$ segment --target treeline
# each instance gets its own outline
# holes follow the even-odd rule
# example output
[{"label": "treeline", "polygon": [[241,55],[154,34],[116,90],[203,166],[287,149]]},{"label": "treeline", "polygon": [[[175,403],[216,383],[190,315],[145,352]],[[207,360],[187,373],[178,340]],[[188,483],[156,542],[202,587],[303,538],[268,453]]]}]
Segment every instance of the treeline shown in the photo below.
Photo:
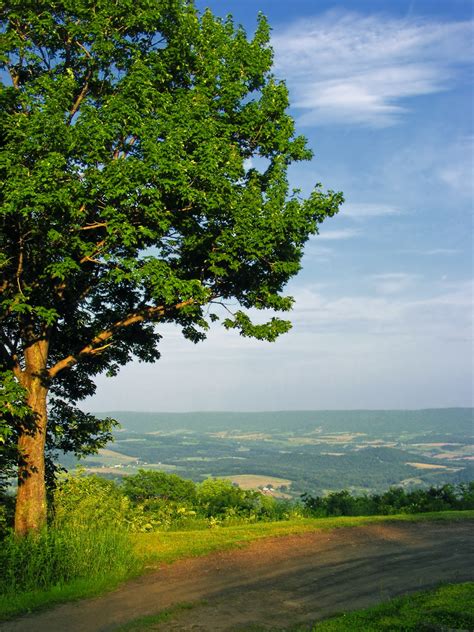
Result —
[{"label": "treeline", "polygon": [[[120,482],[96,476],[70,475],[60,481],[51,496],[49,521],[51,525],[63,525],[83,521],[86,515],[98,525],[110,524],[130,532],[196,529],[252,522],[287,520],[302,517],[361,516],[474,509],[474,482],[407,491],[400,487],[393,487],[381,494],[354,495],[345,489],[322,496],[314,496],[304,492],[298,500],[283,500],[252,490],[244,490],[226,479],[207,479],[199,483],[171,474],[149,470],[140,470],[137,474],[125,477]],[[0,508],[0,534],[7,534],[11,527],[13,502],[11,497]]]},{"label": "treeline", "polygon": [[442,486],[408,491],[399,487],[393,487],[382,494],[367,494],[355,496],[346,490],[331,493],[323,497],[319,496],[315,497],[305,493],[301,496],[304,507],[312,517],[349,516],[385,515],[474,509],[474,481],[467,483],[461,483],[457,485],[446,484]]}]

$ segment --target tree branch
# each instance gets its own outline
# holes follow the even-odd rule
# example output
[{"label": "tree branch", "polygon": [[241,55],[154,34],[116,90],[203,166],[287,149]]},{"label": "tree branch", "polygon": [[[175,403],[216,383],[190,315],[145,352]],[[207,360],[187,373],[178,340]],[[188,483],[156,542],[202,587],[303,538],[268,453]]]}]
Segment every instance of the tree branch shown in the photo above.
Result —
[{"label": "tree branch", "polygon": [[79,109],[81,104],[87,93],[89,89],[89,82],[92,76],[92,69],[90,68],[87,73],[83,87],[69,113],[68,119],[68,123],[71,123],[72,119]]},{"label": "tree branch", "polygon": [[99,255],[104,245],[106,240],[104,239],[96,245],[96,250],[91,255],[87,255],[82,258],[79,260],[79,264],[82,264],[88,261],[95,263],[101,263],[101,262],[93,258],[98,255]]},{"label": "tree branch", "polygon": [[156,317],[162,316],[167,312],[173,310],[179,310],[194,303],[192,298],[168,308],[164,306],[149,306],[135,313],[130,314],[123,319],[117,321],[108,329],[103,331],[94,338],[76,354],[72,354],[57,362],[54,366],[49,369],[48,374],[51,379],[57,376],[58,373],[77,364],[80,359],[85,356],[97,355],[112,344],[112,342],[106,343],[119,330],[140,322],[147,320],[151,320]]},{"label": "tree branch", "polygon": [[9,72],[13,87],[17,90],[19,89],[19,74],[14,71],[12,67],[13,66],[7,65],[8,70]]},{"label": "tree branch", "polygon": [[107,227],[108,223],[109,222],[97,222],[93,224],[88,224],[79,228],[78,230],[81,231],[91,230],[104,227]]}]

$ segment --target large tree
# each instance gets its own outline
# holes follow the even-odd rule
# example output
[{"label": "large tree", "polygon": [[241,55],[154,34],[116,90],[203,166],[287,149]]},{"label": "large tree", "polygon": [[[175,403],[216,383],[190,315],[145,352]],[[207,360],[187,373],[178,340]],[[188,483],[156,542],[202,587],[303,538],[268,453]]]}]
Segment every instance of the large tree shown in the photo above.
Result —
[{"label": "large tree", "polygon": [[[306,200],[288,188],[287,169],[292,162],[311,158],[305,139],[295,135],[293,119],[287,114],[287,87],[273,76],[268,22],[261,16],[252,40],[228,18],[223,21],[207,11],[200,16],[190,0],[6,0],[1,7],[0,188],[1,220],[1,355],[3,418],[0,423],[6,462],[16,450],[19,483],[15,527],[19,534],[40,528],[46,520],[45,445],[81,452],[101,443],[110,429],[74,408],[77,401],[95,392],[93,377],[104,371],[113,374],[133,357],[149,362],[159,359],[160,323],[177,322],[187,339],[203,340],[209,322],[220,317],[216,306],[233,299],[239,308],[221,320],[225,327],[239,329],[242,335],[272,340],[290,324],[273,316],[265,325],[252,323],[248,309],[290,310],[293,299],[282,294],[285,284],[299,269],[304,244],[323,219],[337,212],[342,195],[316,188]],[[47,424],[48,406],[54,413]]]}]

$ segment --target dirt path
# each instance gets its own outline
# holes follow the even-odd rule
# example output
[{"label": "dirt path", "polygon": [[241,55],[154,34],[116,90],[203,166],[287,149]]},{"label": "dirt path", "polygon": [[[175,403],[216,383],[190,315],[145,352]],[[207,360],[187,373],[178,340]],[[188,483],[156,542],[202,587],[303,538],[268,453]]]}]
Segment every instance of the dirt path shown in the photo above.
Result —
[{"label": "dirt path", "polygon": [[0,625],[1,632],[106,632],[115,630],[122,624],[144,615],[155,614],[178,603],[205,600],[205,603],[181,612],[170,622],[160,625],[159,630],[204,632],[248,630],[257,625],[270,629],[284,629],[288,626],[309,623],[341,611],[365,607],[404,593],[433,587],[442,582],[472,581],[474,577],[474,552],[473,548],[474,520],[454,523],[391,523],[268,539],[253,543],[244,549],[213,554],[206,557],[180,561],[138,579],[103,597],[60,606],[38,615],[25,617]]}]

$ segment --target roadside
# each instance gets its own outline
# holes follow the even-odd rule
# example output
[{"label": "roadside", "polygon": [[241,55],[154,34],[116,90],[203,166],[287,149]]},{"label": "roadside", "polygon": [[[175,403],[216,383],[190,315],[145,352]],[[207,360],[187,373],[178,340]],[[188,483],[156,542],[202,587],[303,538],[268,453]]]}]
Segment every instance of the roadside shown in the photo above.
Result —
[{"label": "roadside", "polygon": [[200,631],[250,630],[253,625],[276,629],[314,622],[338,612],[371,606],[398,595],[434,587],[440,583],[469,581],[473,579],[473,520],[458,522],[393,522],[259,540],[242,549],[213,553],[205,557],[182,560],[126,584],[114,592],[99,598],[59,606],[52,610],[1,624],[1,632],[51,632],[65,630],[69,632],[110,632],[139,617],[158,613],[180,603],[206,601],[188,610],[182,609],[170,620],[160,624],[159,630]]}]

